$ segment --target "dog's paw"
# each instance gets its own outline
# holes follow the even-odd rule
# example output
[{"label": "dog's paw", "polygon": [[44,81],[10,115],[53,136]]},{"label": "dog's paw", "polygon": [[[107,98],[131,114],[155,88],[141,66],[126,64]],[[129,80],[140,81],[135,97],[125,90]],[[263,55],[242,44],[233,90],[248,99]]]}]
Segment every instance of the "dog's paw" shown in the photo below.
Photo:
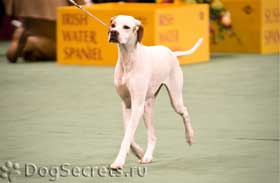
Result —
[{"label": "dog's paw", "polygon": [[152,159],[154,158],[150,157],[143,157],[140,161],[139,159],[139,163],[142,164],[147,164],[152,163]]},{"label": "dog's paw", "polygon": [[194,136],[194,132],[193,131],[189,132],[186,136],[186,139],[188,144],[191,145],[194,143],[194,138],[193,140]]},{"label": "dog's paw", "polygon": [[191,139],[187,139],[187,143],[191,146],[193,144],[193,140]]},{"label": "dog's paw", "polygon": [[111,164],[110,167],[111,169],[115,169],[115,170],[119,169],[123,169],[123,164],[121,163],[115,162]]}]

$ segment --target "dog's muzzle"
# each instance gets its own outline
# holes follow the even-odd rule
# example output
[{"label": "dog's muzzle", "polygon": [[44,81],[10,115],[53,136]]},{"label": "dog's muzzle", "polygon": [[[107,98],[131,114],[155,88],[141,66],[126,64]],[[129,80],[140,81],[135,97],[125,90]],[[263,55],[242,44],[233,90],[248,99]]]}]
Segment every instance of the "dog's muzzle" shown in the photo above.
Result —
[{"label": "dog's muzzle", "polygon": [[118,42],[120,41],[118,40],[119,32],[117,31],[112,30],[114,31],[110,31],[110,35],[109,42],[119,43]]}]

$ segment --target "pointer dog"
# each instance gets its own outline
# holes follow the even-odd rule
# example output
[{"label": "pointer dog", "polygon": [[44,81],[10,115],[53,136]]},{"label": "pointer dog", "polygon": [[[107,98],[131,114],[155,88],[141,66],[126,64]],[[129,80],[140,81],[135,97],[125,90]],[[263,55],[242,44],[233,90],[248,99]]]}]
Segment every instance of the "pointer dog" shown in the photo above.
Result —
[{"label": "pointer dog", "polygon": [[[130,148],[135,155],[140,159],[140,163],[151,163],[153,158],[153,153],[156,142],[155,129],[152,121],[153,115],[153,106],[157,95],[162,85],[166,85],[171,101],[172,106],[177,113],[182,116],[184,124],[187,142],[192,145],[194,132],[191,125],[189,115],[187,109],[184,104],[182,96],[183,78],[182,71],[178,62],[177,56],[189,55],[195,51],[200,45],[203,39],[199,39],[193,48],[187,51],[177,52],[173,52],[165,46],[145,46],[140,43],[143,36],[143,27],[140,21],[130,16],[119,15],[115,17],[111,18],[110,29],[108,35],[109,42],[118,43],[118,60],[115,68],[114,79],[114,83],[117,93],[121,97],[124,122],[124,135],[119,152],[115,161],[111,164],[111,168],[115,169],[122,168],[125,163],[127,154]],[[134,135],[142,114],[148,133],[148,143],[145,153],[134,140]]]}]

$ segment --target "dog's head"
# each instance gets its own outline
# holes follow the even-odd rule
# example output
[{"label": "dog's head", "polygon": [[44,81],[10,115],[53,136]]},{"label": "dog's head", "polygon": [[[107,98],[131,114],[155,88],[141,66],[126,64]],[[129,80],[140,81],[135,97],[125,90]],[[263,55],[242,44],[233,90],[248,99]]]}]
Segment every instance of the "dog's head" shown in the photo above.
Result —
[{"label": "dog's head", "polygon": [[143,35],[143,27],[140,21],[131,16],[119,15],[111,18],[109,34],[108,36],[109,42],[112,42],[125,45],[130,43],[134,43],[141,42]]}]

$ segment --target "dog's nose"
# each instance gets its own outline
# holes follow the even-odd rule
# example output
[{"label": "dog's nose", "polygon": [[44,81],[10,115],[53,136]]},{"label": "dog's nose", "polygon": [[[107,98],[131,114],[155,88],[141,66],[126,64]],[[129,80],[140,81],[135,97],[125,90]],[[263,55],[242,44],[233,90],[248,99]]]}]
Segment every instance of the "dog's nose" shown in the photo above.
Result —
[{"label": "dog's nose", "polygon": [[116,36],[117,37],[119,33],[117,32],[119,31],[113,30],[110,32],[111,36]]},{"label": "dog's nose", "polygon": [[111,30],[113,31],[110,31],[110,37],[109,41],[112,42],[118,42],[118,38],[119,32],[115,30]]}]

